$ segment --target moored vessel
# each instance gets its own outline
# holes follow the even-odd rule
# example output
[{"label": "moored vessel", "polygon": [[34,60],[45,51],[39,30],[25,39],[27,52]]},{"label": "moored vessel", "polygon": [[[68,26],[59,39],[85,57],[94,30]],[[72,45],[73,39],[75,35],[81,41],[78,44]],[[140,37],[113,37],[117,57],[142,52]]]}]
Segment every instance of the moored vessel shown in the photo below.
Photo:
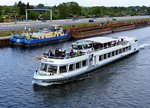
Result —
[{"label": "moored vessel", "polygon": [[70,37],[70,32],[66,30],[61,29],[63,28],[54,27],[52,28],[48,28],[40,30],[36,32],[32,32],[30,31],[27,33],[17,34],[13,35],[10,39],[10,41],[12,44],[13,45],[18,45],[28,47],[34,46],[45,45],[51,43],[57,42],[64,41],[68,40]]},{"label": "moored vessel", "polygon": [[79,39],[83,38],[87,38],[91,37],[89,38],[96,36],[98,36],[110,33],[119,32],[123,31],[130,30],[142,27],[145,27],[150,25],[150,22],[147,20],[142,20],[144,21],[139,21],[123,22],[118,22],[110,24],[105,24],[95,25],[84,27],[79,27],[71,28],[70,30],[72,38]]},{"label": "moored vessel", "polygon": [[139,49],[138,39],[135,37],[94,37],[96,38],[91,38],[79,40],[74,43],[72,43],[72,49],[68,52],[65,51],[67,50],[59,49],[54,50],[56,51],[49,50],[49,52],[45,53],[40,57],[38,57],[41,63],[40,67],[35,73],[34,71],[33,79],[32,83],[35,84],[43,86],[52,85],[50,84],[55,84],[67,81],[82,74],[86,73],[102,66],[116,60],[121,58],[138,51]]}]

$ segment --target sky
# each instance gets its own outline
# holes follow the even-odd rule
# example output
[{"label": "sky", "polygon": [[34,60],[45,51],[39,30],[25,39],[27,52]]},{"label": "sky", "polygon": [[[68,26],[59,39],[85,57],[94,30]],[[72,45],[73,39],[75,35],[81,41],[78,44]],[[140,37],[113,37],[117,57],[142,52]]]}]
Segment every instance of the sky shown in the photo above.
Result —
[{"label": "sky", "polygon": [[29,2],[30,5],[37,5],[41,3],[47,6],[51,6],[58,5],[61,3],[65,2],[69,2],[73,1],[78,3],[81,6],[86,6],[84,7],[93,6],[109,6],[107,7],[112,6],[126,6],[124,7],[131,6],[150,6],[150,0],[0,0],[0,5],[14,5],[15,2],[17,2],[21,1],[25,3]]}]

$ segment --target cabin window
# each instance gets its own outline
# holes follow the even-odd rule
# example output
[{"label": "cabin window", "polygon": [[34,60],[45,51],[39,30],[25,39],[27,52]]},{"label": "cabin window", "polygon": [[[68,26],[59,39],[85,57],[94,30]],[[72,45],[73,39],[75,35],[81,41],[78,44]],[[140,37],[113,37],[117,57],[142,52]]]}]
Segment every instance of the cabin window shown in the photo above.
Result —
[{"label": "cabin window", "polygon": [[129,46],[129,50],[131,50],[131,46]]},{"label": "cabin window", "polygon": [[48,72],[51,73],[56,74],[57,72],[57,66],[55,66],[49,65],[48,68]]},{"label": "cabin window", "polygon": [[122,49],[119,49],[119,54],[122,53]]},{"label": "cabin window", "polygon": [[60,66],[60,73],[63,73],[67,72],[67,66]]},{"label": "cabin window", "polygon": [[103,44],[100,44],[100,48],[103,49]]},{"label": "cabin window", "polygon": [[46,64],[42,63],[40,69],[42,71],[47,71],[47,68],[48,64]]},{"label": "cabin window", "polygon": [[82,61],[82,65],[84,68],[87,64],[87,60],[83,60],[85,61]]},{"label": "cabin window", "polygon": [[108,45],[108,47],[111,47],[111,42],[109,42]]},{"label": "cabin window", "polygon": [[76,63],[76,69],[82,68],[81,67],[81,62],[77,62],[79,63]]},{"label": "cabin window", "polygon": [[130,46],[126,47],[127,52],[129,50],[131,50],[131,46]]},{"label": "cabin window", "polygon": [[111,57],[111,53],[108,53],[108,58]]},{"label": "cabin window", "polygon": [[107,54],[104,54],[104,59],[107,59]]},{"label": "cabin window", "polygon": [[123,48],[123,52],[127,51],[125,50],[127,49]]},{"label": "cabin window", "polygon": [[118,55],[118,50],[116,50],[116,55]]},{"label": "cabin window", "polygon": [[70,71],[76,70],[74,68],[74,64],[70,64],[69,68],[69,72]]},{"label": "cabin window", "polygon": [[126,51],[128,51],[128,47],[126,47]]},{"label": "cabin window", "polygon": [[115,56],[115,51],[113,51],[112,54],[112,56]]},{"label": "cabin window", "polygon": [[99,61],[103,60],[103,55],[100,55],[99,57]]},{"label": "cabin window", "polygon": [[104,45],[104,48],[107,48],[108,46],[106,42]]},{"label": "cabin window", "polygon": [[100,48],[100,44],[96,43],[93,45],[94,50],[96,50]]}]

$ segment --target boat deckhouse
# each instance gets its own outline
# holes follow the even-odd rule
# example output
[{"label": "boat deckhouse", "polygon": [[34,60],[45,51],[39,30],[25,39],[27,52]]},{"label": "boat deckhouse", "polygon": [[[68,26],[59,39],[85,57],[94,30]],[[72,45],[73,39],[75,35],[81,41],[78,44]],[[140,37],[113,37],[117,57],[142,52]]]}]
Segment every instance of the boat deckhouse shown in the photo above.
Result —
[{"label": "boat deckhouse", "polygon": [[34,77],[33,83],[36,84],[43,85],[43,83],[45,84],[61,82],[85,73],[102,66],[106,64],[121,58],[138,51],[139,49],[138,43],[138,39],[135,37],[116,37],[118,38],[110,37],[98,37],[94,38],[91,38],[79,40],[73,43],[70,52],[66,52],[66,50],[58,49],[56,49],[54,53],[50,50],[51,51],[44,53],[42,57],[40,57],[41,64],[39,70],[36,70],[38,71],[34,73]]}]

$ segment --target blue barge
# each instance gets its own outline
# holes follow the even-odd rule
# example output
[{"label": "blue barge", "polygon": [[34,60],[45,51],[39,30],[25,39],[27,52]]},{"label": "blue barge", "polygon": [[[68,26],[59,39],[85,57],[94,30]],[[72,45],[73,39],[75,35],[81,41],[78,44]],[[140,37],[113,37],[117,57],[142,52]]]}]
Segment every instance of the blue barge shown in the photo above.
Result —
[{"label": "blue barge", "polygon": [[64,30],[61,28],[52,28],[48,29],[44,30],[46,29],[44,29],[37,32],[29,33],[25,33],[20,35],[16,34],[18,35],[14,35],[10,38],[10,42],[13,44],[11,45],[16,45],[28,47],[37,46],[44,45],[57,42],[67,41],[70,37],[70,32],[66,30]]}]

